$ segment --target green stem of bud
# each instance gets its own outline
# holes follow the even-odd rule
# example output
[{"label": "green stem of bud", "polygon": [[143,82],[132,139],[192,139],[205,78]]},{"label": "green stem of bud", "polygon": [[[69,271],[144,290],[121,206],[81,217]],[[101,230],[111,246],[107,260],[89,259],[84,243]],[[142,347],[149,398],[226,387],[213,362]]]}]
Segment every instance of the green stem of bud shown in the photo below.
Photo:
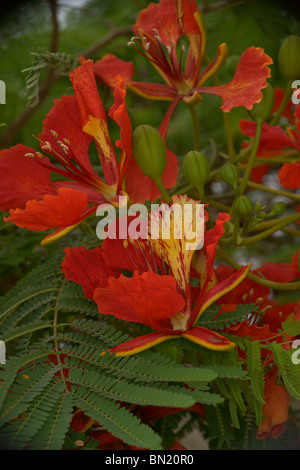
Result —
[{"label": "green stem of bud", "polygon": [[285,221],[289,221],[290,217],[291,216],[286,216],[284,217],[283,217],[275,219],[262,222],[254,226],[249,229],[249,233],[252,232],[261,231],[269,228],[280,223]]},{"label": "green stem of bud", "polygon": [[165,187],[162,181],[161,175],[160,177],[155,177],[154,181],[160,192],[164,201],[168,204],[171,204],[172,200]]},{"label": "green stem of bud", "polygon": [[[246,276],[257,283],[276,290],[280,290],[295,291],[300,289],[300,281],[296,282],[286,283],[282,283],[268,280],[260,277],[250,272]],[[237,270],[241,269],[241,266],[233,259],[218,245],[217,248],[219,256],[230,265]]]},{"label": "green stem of bud", "polygon": [[283,190],[270,188],[264,185],[259,184],[254,182],[248,181],[247,184],[248,187],[256,189],[259,189],[263,191],[278,195],[285,197],[286,197],[297,202],[300,202],[300,195],[292,192],[285,191]]},{"label": "green stem of bud", "polygon": [[203,186],[197,186],[196,188],[198,192],[199,198],[202,204],[205,203],[206,203],[206,198],[204,188]]},{"label": "green stem of bud", "polygon": [[192,121],[193,132],[194,144],[194,150],[200,151],[200,135],[198,118],[196,108],[194,104],[190,104],[189,107],[191,115]]},{"label": "green stem of bud", "polygon": [[247,165],[239,188],[239,194],[242,195],[244,194],[253,166],[256,156],[260,141],[262,129],[262,122],[257,122],[256,125],[255,135],[253,139],[253,144]]},{"label": "green stem of bud", "polygon": [[271,121],[271,126],[273,126],[277,125],[292,95],[293,89],[292,91],[292,86],[293,80],[289,80],[286,87],[284,97],[281,103],[279,108],[274,116]]},{"label": "green stem of bud", "polygon": [[258,234],[243,240],[242,245],[249,245],[257,242],[266,238],[279,230],[292,223],[300,219],[300,212],[289,217],[289,220],[286,220],[282,221],[274,226]]},{"label": "green stem of bud", "polygon": [[223,112],[223,115],[225,128],[227,140],[227,146],[228,152],[229,162],[234,163],[235,161],[236,155],[236,151],[235,151],[233,139],[232,134],[231,124],[230,117],[229,113]]}]

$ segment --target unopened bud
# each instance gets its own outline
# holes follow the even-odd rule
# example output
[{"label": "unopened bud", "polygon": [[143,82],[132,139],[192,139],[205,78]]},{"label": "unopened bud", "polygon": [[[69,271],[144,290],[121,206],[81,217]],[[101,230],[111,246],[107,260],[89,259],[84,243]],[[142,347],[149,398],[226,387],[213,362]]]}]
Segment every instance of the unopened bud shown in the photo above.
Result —
[{"label": "unopened bud", "polygon": [[247,217],[251,216],[253,209],[253,204],[252,202],[247,196],[243,195],[236,200],[236,209],[240,216]]},{"label": "unopened bud", "polygon": [[182,169],[185,177],[188,182],[197,188],[202,187],[207,183],[210,174],[210,170],[208,162],[204,155],[197,151],[190,151],[185,155],[182,166]]},{"label": "unopened bud", "polygon": [[281,215],[286,211],[287,207],[286,203],[282,201],[278,201],[280,202],[275,203],[272,207],[270,214],[275,215]]},{"label": "unopened bud", "polygon": [[300,37],[295,35],[290,35],[283,43],[279,51],[278,62],[281,73],[286,79],[290,80],[294,80],[299,79],[300,75]]},{"label": "unopened bud", "polygon": [[160,178],[166,167],[167,155],[165,142],[157,129],[149,125],[140,125],[135,130],[133,134],[132,148],[134,157],[141,171],[147,176],[155,180]]},{"label": "unopened bud", "polygon": [[239,172],[237,168],[234,164],[228,162],[223,165],[221,174],[224,181],[235,189],[238,186],[239,178]]},{"label": "unopened bud", "polygon": [[274,92],[272,86],[268,83],[267,87],[262,90],[263,96],[260,102],[255,104],[254,105],[251,111],[249,111],[250,116],[257,122],[263,123],[262,122],[266,121],[271,114],[274,106]]}]

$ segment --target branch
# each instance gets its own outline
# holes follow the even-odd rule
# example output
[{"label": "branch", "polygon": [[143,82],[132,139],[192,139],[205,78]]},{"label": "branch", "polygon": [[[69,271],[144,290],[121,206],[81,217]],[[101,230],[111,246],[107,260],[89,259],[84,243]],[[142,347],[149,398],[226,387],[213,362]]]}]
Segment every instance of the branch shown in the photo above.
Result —
[{"label": "branch", "polygon": [[230,1],[222,1],[212,4],[203,5],[200,9],[203,14],[205,14],[223,10],[227,8],[230,8],[235,7],[239,5],[247,3],[254,0],[234,0]]}]

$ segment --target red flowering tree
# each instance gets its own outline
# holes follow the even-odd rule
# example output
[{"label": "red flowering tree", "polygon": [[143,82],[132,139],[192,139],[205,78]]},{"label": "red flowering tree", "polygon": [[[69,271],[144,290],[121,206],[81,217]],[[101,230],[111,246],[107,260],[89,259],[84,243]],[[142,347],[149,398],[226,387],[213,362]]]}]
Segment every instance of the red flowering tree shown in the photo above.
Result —
[{"label": "red flowering tree", "polygon": [[[43,232],[39,241],[48,256],[4,295],[0,311],[1,347],[6,343],[7,359],[0,370],[0,427],[2,448],[25,449],[86,449],[115,450],[143,449],[184,450],[182,418],[188,417],[189,423],[205,434],[210,448],[240,448],[248,442],[251,449],[283,442],[291,448],[299,447],[299,422],[289,420],[290,402],[300,400],[300,360],[297,348],[300,331],[300,274],[299,255],[300,119],[298,94],[295,84],[300,77],[300,37],[290,36],[282,43],[278,57],[272,57],[260,46],[245,47],[238,59],[228,56],[228,44],[221,42],[213,59],[208,55],[204,6],[193,0],[161,0],[140,10],[128,39],[129,61],[109,52],[96,59],[88,48],[75,59],[56,52],[36,52],[36,62],[28,69],[27,84],[32,110],[38,101],[36,70],[50,65],[49,80],[55,81],[53,66],[69,74],[66,89],[47,113],[36,144],[15,143],[0,150],[0,209],[3,213],[3,230],[12,226],[25,238],[33,232]],[[199,126],[207,95],[216,95],[221,101],[212,101],[216,114],[222,115],[227,140],[207,147]],[[192,134],[178,153],[172,142],[172,123],[182,114],[180,126]],[[139,118],[138,106],[146,100],[150,109],[162,111],[156,128]],[[275,260],[269,259],[267,245],[276,251],[285,243],[293,244],[288,256]],[[134,63],[153,66],[155,74],[144,80]],[[279,64],[280,82],[287,82],[284,91],[272,76],[272,63]],[[237,109],[243,114],[234,133],[231,111]],[[223,80],[222,69],[231,67],[235,67],[229,79]],[[50,1],[55,26],[57,4]],[[2,140],[9,140],[10,127]]]}]

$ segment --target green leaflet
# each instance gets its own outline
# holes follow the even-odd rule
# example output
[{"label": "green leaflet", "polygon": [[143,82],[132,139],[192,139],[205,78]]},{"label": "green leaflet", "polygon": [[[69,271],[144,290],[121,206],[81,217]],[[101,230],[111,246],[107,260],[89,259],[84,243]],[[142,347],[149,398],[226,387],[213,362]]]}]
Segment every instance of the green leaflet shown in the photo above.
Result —
[{"label": "green leaflet", "polygon": [[118,404],[103,397],[94,392],[87,391],[84,387],[72,391],[80,408],[89,416],[98,422],[114,435],[131,445],[143,448],[144,447],[154,450],[161,449],[161,438],[148,426],[142,424],[138,418],[130,413],[129,411]]},{"label": "green leaflet", "polygon": [[78,59],[74,58],[71,54],[56,52],[49,52],[40,47],[37,52],[30,52],[35,58],[31,66],[21,71],[26,73],[26,90],[25,95],[29,101],[27,106],[32,107],[36,106],[39,102],[39,83],[41,71],[48,66],[53,69],[61,68],[61,73],[65,73],[69,72],[78,65]]},{"label": "green leaflet", "polygon": [[247,366],[250,380],[254,396],[262,406],[265,402],[263,397],[264,389],[264,373],[262,364],[261,353],[261,347],[258,341],[246,341],[246,346]]},{"label": "green leaflet", "polygon": [[215,330],[223,330],[226,328],[230,328],[230,326],[235,325],[247,318],[247,316],[256,311],[259,308],[253,304],[242,304],[238,305],[235,311],[231,312],[226,312],[219,314],[220,307],[219,307],[214,304],[205,312],[201,316],[199,320],[198,324],[203,327]]},{"label": "green leaflet", "polygon": [[35,450],[52,450],[61,449],[72,418],[73,407],[75,403],[71,394],[60,390],[57,390],[48,395],[47,399],[52,407],[48,417],[42,427],[32,440],[30,447]]},{"label": "green leaflet", "polygon": [[279,369],[283,380],[285,385],[287,389],[295,398],[300,399],[300,367],[298,364],[294,364],[292,360],[292,355],[295,350],[286,350],[279,344],[275,342],[272,342],[271,345],[274,356],[275,362]]},{"label": "green leaflet", "polygon": [[287,334],[291,336],[296,336],[300,334],[300,321],[298,320],[290,319],[292,320],[287,320],[281,324],[282,330]]}]

